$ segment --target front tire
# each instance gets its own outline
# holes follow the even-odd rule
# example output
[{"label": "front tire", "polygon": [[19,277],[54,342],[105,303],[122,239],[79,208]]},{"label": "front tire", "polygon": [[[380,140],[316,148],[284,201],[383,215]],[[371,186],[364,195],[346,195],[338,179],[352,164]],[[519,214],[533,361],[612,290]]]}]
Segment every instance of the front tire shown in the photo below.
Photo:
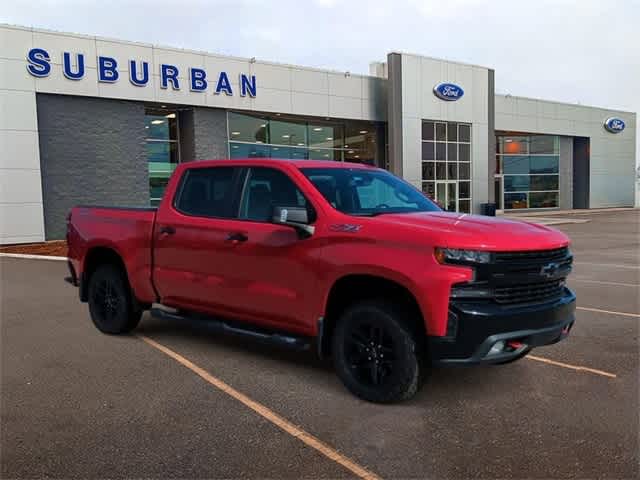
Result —
[{"label": "front tire", "polygon": [[95,326],[102,332],[108,334],[121,334],[130,332],[137,326],[141,318],[142,310],[135,307],[132,295],[124,272],[115,266],[106,264],[100,266],[94,271],[89,280],[88,291],[88,301],[91,318]]},{"label": "front tire", "polygon": [[353,394],[365,400],[378,403],[391,403],[409,399],[418,391],[421,375],[421,349],[415,333],[403,322],[406,316],[393,304],[377,301],[362,301],[348,308],[341,316],[336,326],[332,340],[332,349],[335,369],[344,384]]}]

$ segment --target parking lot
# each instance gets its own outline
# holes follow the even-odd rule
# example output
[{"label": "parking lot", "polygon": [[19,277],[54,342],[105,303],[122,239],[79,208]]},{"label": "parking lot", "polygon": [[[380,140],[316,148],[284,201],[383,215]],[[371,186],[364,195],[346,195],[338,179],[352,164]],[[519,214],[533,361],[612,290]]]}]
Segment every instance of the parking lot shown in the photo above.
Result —
[{"label": "parking lot", "polygon": [[113,338],[99,333],[90,321],[86,305],[78,302],[76,289],[61,281],[66,274],[65,262],[0,258],[1,338],[1,478],[53,477],[310,478],[378,477],[393,478],[638,478],[639,422],[640,214],[636,211],[581,214],[589,223],[556,226],[571,235],[576,265],[569,283],[578,296],[577,322],[566,342],[532,351],[532,357],[509,365],[434,370],[417,396],[408,402],[387,406],[366,403],[350,395],[333,372],[330,363],[316,360],[312,354],[290,352],[208,332],[206,327],[144,317],[134,335]]}]

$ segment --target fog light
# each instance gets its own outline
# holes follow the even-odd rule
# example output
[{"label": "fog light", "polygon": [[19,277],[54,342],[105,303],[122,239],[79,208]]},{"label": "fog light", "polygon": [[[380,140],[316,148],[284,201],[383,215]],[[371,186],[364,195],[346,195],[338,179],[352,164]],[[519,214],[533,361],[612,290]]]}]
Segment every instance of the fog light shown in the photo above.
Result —
[{"label": "fog light", "polygon": [[493,355],[501,353],[504,349],[505,345],[505,341],[498,341],[493,345],[488,354],[489,355]]}]

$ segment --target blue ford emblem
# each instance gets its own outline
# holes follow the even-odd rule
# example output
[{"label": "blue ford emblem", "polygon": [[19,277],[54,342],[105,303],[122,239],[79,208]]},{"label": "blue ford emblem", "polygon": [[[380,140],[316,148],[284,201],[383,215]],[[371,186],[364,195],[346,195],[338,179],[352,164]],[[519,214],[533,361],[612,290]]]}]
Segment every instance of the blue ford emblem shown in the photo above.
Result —
[{"label": "blue ford emblem", "polygon": [[623,131],[625,127],[625,123],[622,119],[614,117],[610,117],[605,121],[604,126],[606,130],[612,133],[619,133]]},{"label": "blue ford emblem", "polygon": [[455,101],[460,99],[464,94],[464,90],[460,86],[450,83],[441,83],[436,85],[433,90],[435,95],[439,98],[446,101]]}]

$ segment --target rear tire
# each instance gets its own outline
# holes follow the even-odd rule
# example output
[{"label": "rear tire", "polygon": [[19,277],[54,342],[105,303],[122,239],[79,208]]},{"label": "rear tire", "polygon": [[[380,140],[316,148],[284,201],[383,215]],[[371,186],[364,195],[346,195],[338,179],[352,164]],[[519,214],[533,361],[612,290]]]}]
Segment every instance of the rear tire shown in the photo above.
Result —
[{"label": "rear tire", "polygon": [[407,316],[394,304],[378,301],[364,301],[355,304],[344,311],[337,323],[332,340],[332,348],[334,364],[337,373],[347,388],[355,395],[365,400],[378,403],[390,403],[406,400],[412,397],[418,390],[422,373],[421,344],[414,333],[402,320]]},{"label": "rear tire", "polygon": [[113,265],[105,264],[98,267],[90,277],[88,287],[88,301],[90,314],[93,322],[100,331],[107,334],[121,334],[129,332],[137,326],[142,316],[142,310],[134,305],[134,301],[125,273],[119,268]]}]

